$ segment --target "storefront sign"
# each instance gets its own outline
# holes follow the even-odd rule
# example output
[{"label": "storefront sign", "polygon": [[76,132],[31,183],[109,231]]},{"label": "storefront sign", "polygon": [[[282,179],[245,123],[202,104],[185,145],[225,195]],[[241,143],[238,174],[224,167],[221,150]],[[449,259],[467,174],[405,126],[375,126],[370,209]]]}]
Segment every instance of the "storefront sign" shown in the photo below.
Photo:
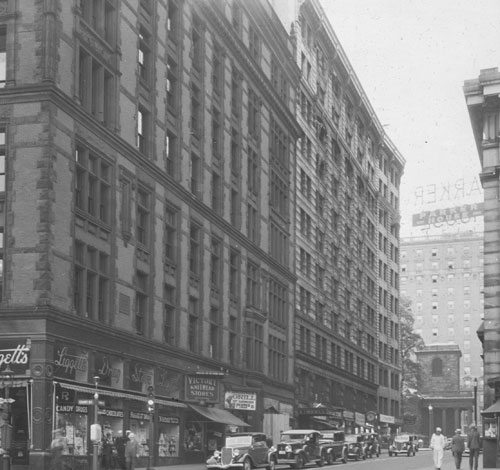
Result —
[{"label": "storefront sign", "polygon": [[89,355],[88,351],[82,351],[79,349],[63,345],[58,345],[56,348],[54,363],[55,367],[54,375],[57,377],[62,377],[87,382],[88,368],[88,361]]},{"label": "storefront sign", "polygon": [[360,425],[364,425],[365,423],[365,416],[363,413],[355,412],[355,417],[354,419],[356,424]]},{"label": "storefront sign", "polygon": [[144,420],[149,420],[151,416],[150,414],[146,413],[131,411],[130,412],[130,417],[131,419]]},{"label": "storefront sign", "polygon": [[395,419],[394,416],[391,416],[380,414],[379,417],[380,422],[385,423],[393,424],[395,423]]},{"label": "storefront sign", "polygon": [[466,204],[462,206],[451,207],[422,212],[418,214],[413,214],[413,226],[435,225],[435,227],[439,227],[445,223],[449,225],[452,225],[459,222],[464,223],[469,222],[471,218],[481,216],[483,216],[484,207],[484,203],[478,203],[474,204]]},{"label": "storefront sign", "polygon": [[178,417],[166,416],[161,416],[160,414],[159,418],[159,422],[161,423],[172,424],[179,424],[180,422],[180,421]]},{"label": "storefront sign", "polygon": [[225,393],[224,407],[227,409],[248,410],[256,410],[257,393],[246,393],[229,391]]},{"label": "storefront sign", "polygon": [[111,417],[122,418],[124,417],[124,413],[123,410],[118,410],[102,408],[99,408],[98,413],[107,417]]},{"label": "storefront sign", "polygon": [[56,405],[56,412],[61,413],[71,413],[75,412],[81,414],[88,414],[88,408],[87,406],[75,405]]},{"label": "storefront sign", "polygon": [[343,413],[343,418],[347,420],[354,420],[354,412],[346,410],[344,410]]},{"label": "storefront sign", "polygon": [[192,375],[187,375],[185,385],[185,399],[188,401],[204,401],[217,402],[219,399],[219,379],[208,377]]},{"label": "storefront sign", "polygon": [[299,415],[303,415],[319,417],[326,417],[333,418],[342,419],[342,411],[334,410],[324,407],[315,407],[311,408],[299,408],[298,411]]},{"label": "storefront sign", "polygon": [[25,344],[19,342],[19,340],[12,341],[6,341],[1,343],[0,356],[0,370],[8,366],[16,373],[24,373],[29,367],[29,362],[30,348]]}]

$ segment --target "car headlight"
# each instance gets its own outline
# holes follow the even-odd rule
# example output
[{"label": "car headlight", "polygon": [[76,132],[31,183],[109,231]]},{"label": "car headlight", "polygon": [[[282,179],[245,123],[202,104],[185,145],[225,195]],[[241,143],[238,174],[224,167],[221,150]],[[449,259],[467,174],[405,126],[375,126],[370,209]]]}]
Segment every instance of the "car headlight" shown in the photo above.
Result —
[{"label": "car headlight", "polygon": [[213,457],[216,459],[220,457],[220,451],[216,450],[213,453]]},{"label": "car headlight", "polygon": [[234,449],[233,452],[233,456],[236,457],[240,455],[240,449]]},{"label": "car headlight", "polygon": [[285,448],[285,450],[287,453],[292,452],[292,447],[289,445],[288,444]]}]

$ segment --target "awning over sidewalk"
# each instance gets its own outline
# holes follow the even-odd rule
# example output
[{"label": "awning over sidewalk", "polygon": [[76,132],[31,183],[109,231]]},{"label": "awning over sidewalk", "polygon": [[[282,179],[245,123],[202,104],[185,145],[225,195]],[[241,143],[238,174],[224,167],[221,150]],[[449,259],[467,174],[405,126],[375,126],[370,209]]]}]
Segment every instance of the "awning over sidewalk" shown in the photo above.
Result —
[{"label": "awning over sidewalk", "polygon": [[500,414],[500,399],[499,399],[489,407],[481,412],[482,415],[493,415]]},{"label": "awning over sidewalk", "polygon": [[189,405],[189,407],[210,421],[221,423],[234,426],[249,427],[250,425],[246,423],[228,411],[222,409],[210,407],[204,407],[193,405]]}]

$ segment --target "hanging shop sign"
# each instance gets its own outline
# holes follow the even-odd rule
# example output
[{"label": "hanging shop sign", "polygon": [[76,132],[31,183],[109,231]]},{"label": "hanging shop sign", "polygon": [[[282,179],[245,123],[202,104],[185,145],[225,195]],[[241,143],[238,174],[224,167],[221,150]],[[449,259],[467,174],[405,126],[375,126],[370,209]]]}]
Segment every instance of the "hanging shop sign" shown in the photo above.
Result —
[{"label": "hanging shop sign", "polygon": [[186,375],[185,382],[185,401],[194,401],[219,402],[219,379],[210,376]]},{"label": "hanging shop sign", "polygon": [[75,347],[62,344],[56,344],[54,362],[54,376],[56,377],[65,378],[82,382],[87,382],[88,374],[89,352],[80,348]]},{"label": "hanging shop sign", "polygon": [[247,410],[256,410],[257,393],[249,393],[230,391],[225,392],[224,406],[226,409]]},{"label": "hanging shop sign", "polygon": [[0,342],[0,371],[9,366],[14,373],[24,374],[29,367],[30,351],[30,347],[26,344],[26,340],[8,340]]},{"label": "hanging shop sign", "polygon": [[366,414],[366,420],[368,423],[372,423],[376,420],[377,416],[377,414],[376,413],[372,411],[368,411]]},{"label": "hanging shop sign", "polygon": [[355,412],[354,415],[354,420],[357,425],[361,425],[361,426],[365,425],[365,416],[363,413]]},{"label": "hanging shop sign", "polygon": [[381,414],[380,413],[379,418],[380,422],[384,423],[393,424],[395,423],[395,418],[396,417],[387,415]]}]

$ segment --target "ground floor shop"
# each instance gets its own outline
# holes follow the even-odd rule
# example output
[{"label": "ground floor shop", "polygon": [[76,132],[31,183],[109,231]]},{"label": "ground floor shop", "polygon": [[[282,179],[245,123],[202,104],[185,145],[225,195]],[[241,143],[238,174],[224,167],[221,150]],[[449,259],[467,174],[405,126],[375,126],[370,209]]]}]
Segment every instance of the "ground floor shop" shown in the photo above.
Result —
[{"label": "ground floor shop", "polygon": [[[63,460],[72,468],[90,469],[96,451],[100,462],[104,458],[111,442],[111,458],[116,459],[122,438],[130,431],[138,442],[137,467],[160,466],[205,461],[214,450],[222,446],[226,433],[247,430],[262,430],[269,396],[258,384],[243,383],[237,375],[159,353],[146,344],[126,343],[115,338],[89,338],[83,333],[79,339],[31,332],[29,336],[11,334],[0,338],[0,448],[8,457],[12,470],[47,470],[51,468],[51,442],[56,436],[64,439]],[[100,430],[100,439],[93,442],[95,428]],[[272,402],[279,411],[280,398]],[[273,390],[273,395],[280,397],[280,390]],[[289,411],[292,403],[291,397],[286,404]],[[147,403],[152,398],[153,407]]]}]

